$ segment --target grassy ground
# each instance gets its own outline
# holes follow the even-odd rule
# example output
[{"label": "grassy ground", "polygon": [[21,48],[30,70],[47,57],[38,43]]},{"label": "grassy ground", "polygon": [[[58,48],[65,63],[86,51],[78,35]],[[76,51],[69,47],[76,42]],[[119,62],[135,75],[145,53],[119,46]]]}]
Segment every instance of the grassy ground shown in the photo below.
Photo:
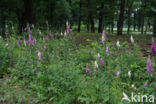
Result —
[{"label": "grassy ground", "polygon": [[[147,51],[150,49],[151,41],[151,40],[153,36],[151,35],[133,35],[133,37],[135,41],[140,47],[142,52],[143,52],[143,56],[145,56],[145,57],[149,55],[147,54],[151,54]],[[101,42],[101,34],[99,33],[76,33],[77,40],[76,43],[77,44],[89,45],[88,39],[91,43],[92,41]],[[117,36],[113,34],[107,34],[107,40],[114,43],[114,44],[118,41],[120,41],[121,44],[126,41],[126,42],[130,43],[130,36],[132,35],[127,35]]]},{"label": "grassy ground", "polygon": [[[17,86],[12,86],[10,82],[11,77],[7,76],[5,78],[1,79],[0,80],[0,104],[31,104],[31,100],[33,99],[34,100],[36,98],[32,96],[34,95],[29,95],[29,91],[26,90],[24,90],[28,88],[21,88]],[[79,44],[85,45],[89,45],[90,42],[101,42],[101,34],[95,33],[75,33],[76,38],[76,42],[74,42],[78,45]],[[150,48],[151,40],[152,36],[150,35],[133,35],[135,42],[140,46],[142,53],[140,53],[143,57],[147,57],[150,53],[146,50],[149,50]],[[119,40],[121,44],[126,41],[129,43],[130,43],[130,35],[116,36],[112,34],[107,34],[107,41],[110,41],[114,43],[114,44]]]}]

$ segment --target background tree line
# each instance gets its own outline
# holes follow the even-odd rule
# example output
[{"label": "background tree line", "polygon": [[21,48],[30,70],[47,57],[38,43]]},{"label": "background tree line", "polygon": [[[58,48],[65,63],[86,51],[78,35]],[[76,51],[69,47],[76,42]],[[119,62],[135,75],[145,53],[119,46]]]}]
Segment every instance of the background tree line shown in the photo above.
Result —
[{"label": "background tree line", "polygon": [[127,26],[127,31],[128,35],[130,33],[130,29],[133,28],[133,32],[134,31],[138,30],[139,31],[143,34],[150,30],[151,31],[152,31],[155,36],[156,34],[156,0],[0,0],[0,33],[3,37],[6,29],[6,24],[10,26],[11,25],[17,26],[20,33],[22,33],[22,30],[26,27],[27,23],[31,24],[35,24],[35,26],[40,26],[40,25],[44,27],[45,23],[46,19],[47,20],[50,27],[56,30],[59,30],[66,26],[66,21],[70,21],[70,25],[72,26],[76,26],[77,31],[81,33],[81,29],[82,25],[85,25],[88,32],[97,32],[101,33],[104,29],[109,27],[109,32],[113,32],[115,27],[117,27],[117,35],[122,35],[124,25],[125,26]]}]

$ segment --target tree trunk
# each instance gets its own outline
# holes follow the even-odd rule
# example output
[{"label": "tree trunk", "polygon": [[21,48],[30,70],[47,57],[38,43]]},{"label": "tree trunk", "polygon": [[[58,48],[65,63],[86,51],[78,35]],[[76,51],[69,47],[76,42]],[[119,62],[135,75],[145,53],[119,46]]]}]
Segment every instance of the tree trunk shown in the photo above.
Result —
[{"label": "tree trunk", "polygon": [[102,13],[104,6],[103,2],[102,2],[99,15],[99,20],[98,33],[102,33],[102,29],[103,21],[103,11]]},{"label": "tree trunk", "polygon": [[93,15],[91,8],[91,3],[90,2],[92,1],[88,0],[88,7],[89,17],[89,21],[91,25],[91,32],[95,32],[94,21],[93,16],[92,13]]},{"label": "tree trunk", "polygon": [[5,31],[5,22],[4,9],[5,8],[1,7],[1,20],[2,24],[1,29],[2,27],[2,37],[5,37],[5,33],[4,35]]},{"label": "tree trunk", "polygon": [[33,8],[33,4],[32,0],[24,0],[24,2],[25,14],[26,20],[27,22],[32,24],[34,21]]},{"label": "tree trunk", "polygon": [[121,0],[120,4],[121,2],[120,9],[120,14],[118,22],[118,26],[117,35],[122,35],[123,24],[124,20],[124,10],[125,4],[125,0]]},{"label": "tree trunk", "polygon": [[131,33],[130,32],[130,24],[131,26],[130,21],[131,10],[129,6],[128,11],[128,27],[127,34]]},{"label": "tree trunk", "polygon": [[153,29],[153,35],[156,36],[156,17],[154,18]]},{"label": "tree trunk", "polygon": [[79,6],[80,10],[79,8],[79,14],[78,27],[78,32],[82,31],[81,30],[81,10],[82,4],[82,0],[80,0]]},{"label": "tree trunk", "polygon": [[142,19],[141,31],[141,34],[143,34],[144,30],[144,17],[142,17],[143,21]]},{"label": "tree trunk", "polygon": [[26,25],[25,19],[24,12],[19,9],[17,11],[18,20],[19,26],[19,33],[20,35],[25,27],[25,23]]},{"label": "tree trunk", "polygon": [[113,34],[114,28],[114,19],[112,19],[111,26],[111,31]]}]

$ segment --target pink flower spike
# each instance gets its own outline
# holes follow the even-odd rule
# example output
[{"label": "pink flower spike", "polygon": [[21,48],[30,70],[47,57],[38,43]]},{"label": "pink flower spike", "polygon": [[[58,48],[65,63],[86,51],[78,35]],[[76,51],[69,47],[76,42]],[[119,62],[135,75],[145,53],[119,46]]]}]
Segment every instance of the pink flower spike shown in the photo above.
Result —
[{"label": "pink flower spike", "polygon": [[120,74],[120,72],[117,72],[116,75],[117,78],[119,78]]},{"label": "pink flower spike", "polygon": [[146,88],[148,84],[147,85],[147,81],[144,85],[145,89]]},{"label": "pink flower spike", "polygon": [[104,62],[102,58],[101,57],[100,61],[103,68],[104,68]]},{"label": "pink flower spike", "polygon": [[86,66],[86,74],[87,72],[90,76],[91,72],[90,74],[90,68],[89,70],[88,66]]}]

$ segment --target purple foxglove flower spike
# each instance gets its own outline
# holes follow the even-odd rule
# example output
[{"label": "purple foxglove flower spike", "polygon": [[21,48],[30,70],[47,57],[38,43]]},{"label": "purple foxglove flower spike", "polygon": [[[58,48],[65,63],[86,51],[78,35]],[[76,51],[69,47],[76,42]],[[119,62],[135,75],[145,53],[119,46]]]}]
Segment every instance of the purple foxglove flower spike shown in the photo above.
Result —
[{"label": "purple foxglove flower spike", "polygon": [[6,30],[5,33],[6,36],[8,34],[8,30]]},{"label": "purple foxglove flower spike", "polygon": [[27,46],[28,45],[27,41],[24,41],[24,45]]},{"label": "purple foxglove flower spike", "polygon": [[52,36],[51,31],[49,35],[49,36],[52,41],[53,39],[53,34]]},{"label": "purple foxglove flower spike", "polygon": [[70,34],[71,34],[70,26],[67,26],[67,33]]},{"label": "purple foxglove flower spike", "polygon": [[34,24],[32,24],[32,28],[34,29]]},{"label": "purple foxglove flower spike", "polygon": [[154,39],[152,39],[151,48],[152,53],[155,57],[156,55],[156,46],[154,42]]},{"label": "purple foxglove flower spike", "polygon": [[88,51],[88,54],[91,54],[91,51]]},{"label": "purple foxglove flower spike", "polygon": [[148,84],[146,83],[148,82],[145,82],[144,87],[146,88]]},{"label": "purple foxglove flower spike", "polygon": [[154,87],[156,90],[156,83]]},{"label": "purple foxglove flower spike", "polygon": [[147,68],[149,73],[153,72],[154,70],[152,66],[150,58],[149,58],[147,62]]},{"label": "purple foxglove flower spike", "polygon": [[102,42],[104,45],[104,43],[106,39],[106,31],[103,31],[102,36]]},{"label": "purple foxglove flower spike", "polygon": [[132,55],[133,52],[132,47],[131,49],[130,47],[129,51]]},{"label": "purple foxglove flower spike", "polygon": [[106,53],[108,57],[110,55],[109,51],[109,47],[107,45],[106,49]]},{"label": "purple foxglove flower spike", "polygon": [[48,25],[48,20],[46,20],[46,25]]},{"label": "purple foxglove flower spike", "polygon": [[6,46],[7,47],[8,47],[8,43],[4,45]]},{"label": "purple foxglove flower spike", "polygon": [[17,44],[20,48],[21,44],[22,44],[20,39],[19,39]]},{"label": "purple foxglove flower spike", "polygon": [[90,68],[89,70],[88,66],[86,66],[86,74],[87,72],[90,76],[91,72],[90,74]]},{"label": "purple foxglove flower spike", "polygon": [[49,39],[48,36],[46,36],[45,40],[47,43]]},{"label": "purple foxglove flower spike", "polygon": [[117,78],[119,78],[120,74],[120,72],[117,72],[116,75]]},{"label": "purple foxglove flower spike", "polygon": [[100,61],[103,68],[104,68],[104,62],[102,58],[101,57]]}]

